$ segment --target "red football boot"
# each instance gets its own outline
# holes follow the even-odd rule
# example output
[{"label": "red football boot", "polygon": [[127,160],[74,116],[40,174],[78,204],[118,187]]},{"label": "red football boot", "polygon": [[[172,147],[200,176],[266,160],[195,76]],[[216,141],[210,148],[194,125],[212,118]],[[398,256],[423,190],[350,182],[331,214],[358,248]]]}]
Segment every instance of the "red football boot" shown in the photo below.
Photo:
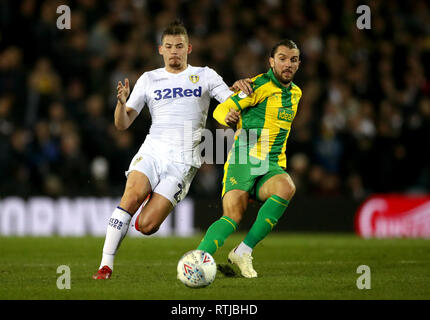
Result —
[{"label": "red football boot", "polygon": [[100,268],[94,276],[93,274],[93,279],[110,279],[111,275],[112,275],[112,271],[109,267],[105,265],[101,269]]}]

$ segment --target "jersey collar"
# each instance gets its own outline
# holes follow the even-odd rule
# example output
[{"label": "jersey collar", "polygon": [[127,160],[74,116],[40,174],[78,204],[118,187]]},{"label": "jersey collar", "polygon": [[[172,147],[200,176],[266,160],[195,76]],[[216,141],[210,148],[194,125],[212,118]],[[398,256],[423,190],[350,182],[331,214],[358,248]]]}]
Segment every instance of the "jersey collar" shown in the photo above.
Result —
[{"label": "jersey collar", "polygon": [[188,64],[187,63],[187,68],[182,71],[178,73],[172,73],[166,70],[166,67],[163,68],[164,72],[170,75],[176,76],[181,75],[185,73],[190,69],[190,65]]}]

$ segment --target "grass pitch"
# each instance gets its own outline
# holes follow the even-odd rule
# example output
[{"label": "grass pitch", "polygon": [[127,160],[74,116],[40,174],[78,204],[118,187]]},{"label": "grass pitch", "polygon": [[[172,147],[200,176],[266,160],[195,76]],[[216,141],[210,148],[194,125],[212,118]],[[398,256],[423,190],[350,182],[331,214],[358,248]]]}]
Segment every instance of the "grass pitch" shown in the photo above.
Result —
[{"label": "grass pitch", "polygon": [[[91,237],[79,238],[48,237],[44,238],[18,237],[0,238],[0,299],[70,299],[85,300],[89,299],[210,300],[236,299],[240,300],[377,299],[430,299],[430,240],[404,239],[365,240],[350,234],[295,234],[274,232],[254,249],[254,266],[259,275],[257,279],[247,279],[240,277],[227,277],[218,272],[215,282],[207,288],[197,289],[187,288],[176,279],[176,265],[182,254],[196,247],[202,236],[190,238],[125,238],[117,255],[113,277],[107,281],[97,281],[90,278],[99,266],[104,239]],[[243,239],[244,234],[233,234],[214,256],[217,263],[226,263],[228,251]],[[71,289],[58,290],[57,285],[57,268],[61,265],[68,265],[71,271]],[[356,269],[361,265],[368,265],[371,271],[371,289],[358,289],[356,283],[359,276]]]}]

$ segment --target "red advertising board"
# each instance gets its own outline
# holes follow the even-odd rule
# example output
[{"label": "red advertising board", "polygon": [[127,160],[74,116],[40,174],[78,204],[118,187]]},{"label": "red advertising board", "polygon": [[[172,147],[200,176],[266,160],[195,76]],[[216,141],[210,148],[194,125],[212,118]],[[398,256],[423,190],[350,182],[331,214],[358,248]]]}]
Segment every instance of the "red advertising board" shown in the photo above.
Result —
[{"label": "red advertising board", "polygon": [[421,196],[413,196],[397,194],[390,194],[386,195],[375,195],[369,198],[361,205],[356,214],[355,219],[355,229],[358,234],[365,238],[405,237],[418,238],[430,238],[430,195]]}]

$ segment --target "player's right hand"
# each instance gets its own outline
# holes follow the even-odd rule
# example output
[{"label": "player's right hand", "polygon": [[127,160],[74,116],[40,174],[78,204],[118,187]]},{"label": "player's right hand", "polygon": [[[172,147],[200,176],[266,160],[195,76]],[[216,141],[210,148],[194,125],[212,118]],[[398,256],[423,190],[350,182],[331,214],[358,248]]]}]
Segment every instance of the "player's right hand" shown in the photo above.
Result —
[{"label": "player's right hand", "polygon": [[129,81],[126,77],[125,81],[125,85],[123,85],[121,81],[118,82],[117,91],[117,98],[119,102],[123,105],[125,105],[127,99],[130,92],[129,83]]},{"label": "player's right hand", "polygon": [[227,114],[225,118],[225,122],[230,126],[235,126],[239,120],[240,116],[239,112],[232,108],[231,108],[229,112]]},{"label": "player's right hand", "polygon": [[245,93],[247,95],[249,95],[253,93],[252,84],[252,79],[248,78],[244,78],[246,79],[241,79],[236,81],[229,89],[235,92],[241,91]]}]

